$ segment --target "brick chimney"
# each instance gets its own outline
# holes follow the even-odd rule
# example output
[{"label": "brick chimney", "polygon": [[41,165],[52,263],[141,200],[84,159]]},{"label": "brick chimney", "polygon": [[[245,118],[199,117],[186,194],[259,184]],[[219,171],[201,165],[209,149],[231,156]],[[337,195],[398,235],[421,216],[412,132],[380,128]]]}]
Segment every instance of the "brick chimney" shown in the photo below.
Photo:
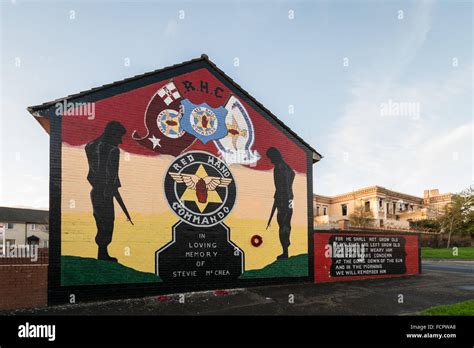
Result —
[{"label": "brick chimney", "polygon": [[423,201],[425,205],[429,205],[430,199],[430,190],[424,190],[424,197]]}]

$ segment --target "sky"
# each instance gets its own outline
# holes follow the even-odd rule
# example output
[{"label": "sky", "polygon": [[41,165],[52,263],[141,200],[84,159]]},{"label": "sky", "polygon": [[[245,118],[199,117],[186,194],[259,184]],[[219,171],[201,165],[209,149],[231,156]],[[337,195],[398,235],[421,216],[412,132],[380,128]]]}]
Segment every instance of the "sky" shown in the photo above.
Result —
[{"label": "sky", "polygon": [[439,188],[441,192],[459,192],[473,183],[473,6],[471,1],[182,1],[43,1],[1,0],[0,13],[0,106],[0,206],[48,208],[49,137],[25,108],[30,106],[191,59],[206,53],[212,61],[325,157],[314,165],[314,192],[323,195],[335,195],[374,185],[422,197],[424,189]]}]

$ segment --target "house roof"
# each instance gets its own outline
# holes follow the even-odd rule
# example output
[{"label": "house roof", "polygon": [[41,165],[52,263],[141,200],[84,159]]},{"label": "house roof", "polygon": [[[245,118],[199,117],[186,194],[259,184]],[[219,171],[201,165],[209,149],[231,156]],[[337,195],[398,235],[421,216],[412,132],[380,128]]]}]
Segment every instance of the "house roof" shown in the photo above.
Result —
[{"label": "house roof", "polygon": [[5,223],[9,222],[24,223],[32,223],[49,224],[49,211],[45,210],[26,209],[20,208],[4,207],[0,207],[0,221]]},{"label": "house roof", "polygon": [[201,57],[163,68],[121,80],[84,91],[37,105],[28,107],[27,109],[37,120],[45,130],[49,133],[49,109],[57,103],[79,98],[114,87],[132,82],[185,66],[198,62],[206,62],[210,68],[214,70],[266,113],[279,125],[283,128],[313,153],[313,162],[317,162],[324,157],[280,120],[270,111],[263,105],[254,98],[245,90],[231,78],[220,69],[210,60],[206,54],[202,54]]}]

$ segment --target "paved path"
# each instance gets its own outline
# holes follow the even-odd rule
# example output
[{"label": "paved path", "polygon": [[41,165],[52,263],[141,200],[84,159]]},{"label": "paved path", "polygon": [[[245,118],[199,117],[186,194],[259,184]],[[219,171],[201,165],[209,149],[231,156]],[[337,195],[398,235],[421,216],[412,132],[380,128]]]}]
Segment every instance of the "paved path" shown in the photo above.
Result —
[{"label": "paved path", "polygon": [[423,270],[428,271],[437,271],[453,273],[461,273],[465,275],[474,275],[474,262],[461,262],[463,261],[455,262],[448,262],[435,261],[431,262],[423,262]]},{"label": "paved path", "polygon": [[[20,310],[0,313],[5,314],[71,315],[75,314],[88,315],[253,315],[401,315],[413,313],[435,305],[448,304],[470,299],[474,299],[474,263],[466,263],[439,261],[423,262],[424,271],[422,275],[403,278],[384,279],[318,284],[306,283],[230,290],[227,295],[216,295],[213,291],[184,294],[185,304],[179,302],[179,295],[171,295],[169,301],[162,302],[157,297],[60,306],[38,309]],[[403,303],[399,303],[400,295],[403,295]],[[294,298],[294,303],[290,303],[290,298]]]}]

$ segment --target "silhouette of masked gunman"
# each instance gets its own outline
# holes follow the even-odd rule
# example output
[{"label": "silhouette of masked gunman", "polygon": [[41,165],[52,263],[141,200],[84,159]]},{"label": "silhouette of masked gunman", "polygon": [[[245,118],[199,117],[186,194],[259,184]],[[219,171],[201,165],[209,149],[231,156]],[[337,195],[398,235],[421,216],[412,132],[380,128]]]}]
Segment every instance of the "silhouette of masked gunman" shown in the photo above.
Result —
[{"label": "silhouette of masked gunman", "polygon": [[98,138],[88,143],[85,148],[89,166],[89,172],[87,178],[92,187],[91,198],[93,209],[93,214],[96,222],[97,230],[97,234],[95,240],[98,246],[98,259],[106,261],[117,262],[116,258],[110,256],[107,249],[112,240],[115,216],[114,211],[114,196],[118,195],[118,189],[121,185],[118,175],[119,167],[120,152],[118,145],[122,143],[122,138],[126,131],[123,125],[116,121],[111,121],[106,126],[102,135]]},{"label": "silhouette of masked gunman", "polygon": [[277,211],[277,221],[279,225],[279,236],[283,251],[283,253],[276,258],[278,259],[288,259],[288,248],[290,244],[291,220],[293,212],[293,196],[294,198],[292,187],[295,175],[295,173],[291,167],[285,162],[279,150],[273,147],[272,147],[267,150],[266,155],[274,165],[274,179],[275,189],[274,202],[268,223],[267,228],[269,227],[276,209]]}]

